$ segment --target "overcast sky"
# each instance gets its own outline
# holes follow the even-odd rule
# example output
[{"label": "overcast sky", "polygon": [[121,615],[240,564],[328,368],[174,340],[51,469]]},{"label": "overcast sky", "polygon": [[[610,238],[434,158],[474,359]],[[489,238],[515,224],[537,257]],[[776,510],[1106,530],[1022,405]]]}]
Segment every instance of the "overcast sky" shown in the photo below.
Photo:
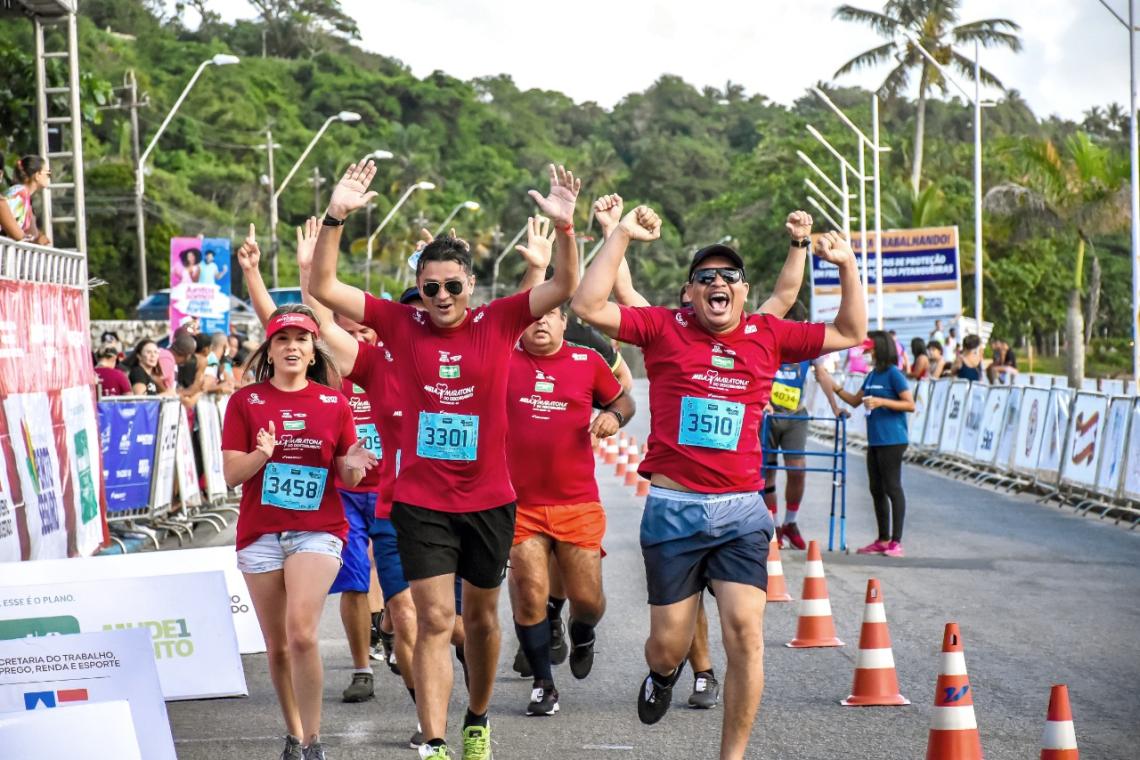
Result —
[{"label": "overcast sky", "polygon": [[[364,48],[401,59],[420,77],[439,69],[462,79],[509,73],[520,87],[561,90],[579,101],[593,100],[609,108],[628,93],[643,90],[665,72],[675,74],[694,84],[722,87],[730,80],[787,105],[817,80],[830,80],[832,73],[850,57],[881,42],[869,29],[831,19],[836,0],[581,0],[558,3],[537,3],[532,0],[342,0],[344,7],[359,23]],[[1088,106],[1128,101],[1128,47],[1126,30],[1095,0],[963,0],[961,21],[995,17],[1011,18],[1022,26],[1023,53],[983,52],[982,61],[1009,87],[1018,89],[1040,117],[1055,113],[1078,120]],[[876,88],[889,68],[885,66],[837,81]],[[1126,13],[1127,0],[1108,0],[1120,13]],[[853,4],[881,10],[881,0]]]}]

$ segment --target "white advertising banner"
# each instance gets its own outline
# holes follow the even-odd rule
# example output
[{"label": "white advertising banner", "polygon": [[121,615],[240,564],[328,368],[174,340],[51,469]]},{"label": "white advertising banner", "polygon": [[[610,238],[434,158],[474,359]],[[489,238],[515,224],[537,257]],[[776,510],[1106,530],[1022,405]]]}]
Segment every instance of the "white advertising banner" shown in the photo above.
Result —
[{"label": "white advertising banner", "polygon": [[1128,436],[1121,492],[1124,497],[1134,500],[1140,500],[1140,398],[1132,398],[1129,414],[1130,420],[1129,426],[1132,433]]},{"label": "white advertising banner", "polygon": [[1100,380],[1100,391],[1110,396],[1116,395],[1117,396],[1125,394],[1125,381],[1121,379],[1110,379],[1106,378]]},{"label": "white advertising banner", "polygon": [[928,409],[931,393],[931,381],[927,379],[919,380],[913,390],[913,396],[916,410],[910,416],[910,422],[908,430],[908,440],[913,446],[921,443],[922,437],[926,422]]},{"label": "white advertising banner", "polygon": [[940,379],[933,382],[927,417],[927,423],[923,434],[922,443],[923,448],[936,448],[939,443],[944,422],[946,408],[952,381],[948,379]]},{"label": "white advertising banner", "polygon": [[1021,402],[1021,407],[1012,457],[1012,468],[1015,472],[1032,477],[1036,477],[1036,471],[1045,430],[1050,391],[1037,386],[1025,389]]},{"label": "white advertising banner", "polygon": [[988,466],[994,465],[999,448],[999,443],[1006,420],[1005,414],[1011,391],[1009,386],[991,387],[985,398],[974,457],[981,464]]},{"label": "white advertising banner", "polygon": [[128,578],[111,578],[93,581],[8,585],[0,587],[0,639],[13,639],[33,635],[51,635],[142,627],[150,632],[165,700],[175,700],[247,695],[247,691],[223,574],[215,572]]},{"label": "white advertising banner", "polygon": [[178,487],[181,503],[185,506],[199,506],[201,502],[201,493],[198,472],[193,450],[192,437],[186,409],[179,404],[181,419],[178,428],[175,461]]},{"label": "white advertising banner", "polygon": [[0,734],[3,738],[3,751],[7,758],[33,758],[37,760],[67,760],[71,758],[97,757],[118,760],[143,760],[129,703],[125,701],[112,701],[79,705],[63,710],[38,710],[16,713],[0,714]]},{"label": "white advertising banner", "polygon": [[946,402],[943,425],[938,447],[939,452],[945,454],[955,454],[958,450],[958,442],[963,425],[966,401],[969,393],[970,381],[956,380],[951,383]]},{"label": "white advertising banner", "polygon": [[68,709],[81,705],[122,700],[128,702],[142,756],[150,760],[177,760],[149,633],[139,628],[70,635],[31,637],[0,642],[0,714],[35,710]]},{"label": "white advertising banner", "polygon": [[0,562],[18,562],[21,558],[21,548],[20,539],[17,531],[15,498],[9,481],[8,470],[10,451],[0,446]]},{"label": "white advertising banner", "polygon": [[[850,409],[850,418],[847,426],[848,436],[860,440],[866,440],[867,429],[866,420],[866,409],[861,406],[857,408]],[[866,375],[862,373],[853,373],[845,380],[844,390],[852,394],[858,393],[863,385]]]},{"label": "white advertising banner", "polygon": [[152,509],[156,512],[167,512],[173,500],[173,487],[176,474],[175,463],[180,423],[183,409],[181,402],[176,399],[164,400],[159,417],[158,432],[158,443],[155,450],[151,499]]},{"label": "white advertising banner", "polygon": [[203,396],[196,405],[196,417],[199,429],[199,440],[206,483],[207,498],[212,501],[224,499],[227,494],[222,465],[221,442],[221,421],[218,415],[218,405],[211,397]]},{"label": "white advertising banner", "polygon": [[1101,446],[1107,413],[1107,398],[1101,394],[1080,392],[1075,399],[1069,424],[1061,470],[1061,482],[1067,485],[1092,489],[1096,483],[1098,459],[1101,453]]},{"label": "white advertising banner", "polygon": [[1013,468],[1013,454],[1017,439],[1017,431],[1020,418],[1020,412],[1025,390],[1025,386],[1015,386],[1009,393],[1001,432],[994,463],[997,468],[1003,471]]},{"label": "white advertising banner", "polygon": [[79,556],[91,556],[103,542],[104,532],[99,502],[102,474],[98,459],[99,433],[96,421],[97,417],[90,385],[62,389],[61,394],[71,491],[71,510],[75,516],[76,548]]},{"label": "white advertising banner", "polygon": [[1118,494],[1121,484],[1121,478],[1126,452],[1126,444],[1128,437],[1131,405],[1131,398],[1118,397],[1110,399],[1105,429],[1102,438],[1101,453],[1099,459],[1095,490],[1104,495],[1113,498]]},{"label": "white advertising banner", "polygon": [[237,635],[240,653],[245,654],[265,652],[265,645],[243,575],[237,568],[235,548],[226,546],[106,555],[95,557],[22,563],[0,564],[0,578],[5,585],[64,582],[171,575],[219,570],[224,573],[234,629]]},{"label": "white advertising banner", "polygon": [[980,436],[982,420],[985,412],[986,401],[989,387],[979,383],[974,383],[967,394],[962,429],[959,435],[957,450],[958,455],[967,459],[974,459]]},{"label": "white advertising banner", "polygon": [[68,556],[68,543],[59,463],[53,431],[53,425],[48,394],[42,393],[12,394],[3,399],[14,459],[24,500],[30,544],[30,559],[56,558]]},{"label": "white advertising banner", "polygon": [[1045,429],[1043,435],[1037,467],[1039,480],[1052,485],[1059,483],[1059,478],[1069,420],[1070,409],[1073,393],[1069,388],[1051,388],[1045,423]]}]

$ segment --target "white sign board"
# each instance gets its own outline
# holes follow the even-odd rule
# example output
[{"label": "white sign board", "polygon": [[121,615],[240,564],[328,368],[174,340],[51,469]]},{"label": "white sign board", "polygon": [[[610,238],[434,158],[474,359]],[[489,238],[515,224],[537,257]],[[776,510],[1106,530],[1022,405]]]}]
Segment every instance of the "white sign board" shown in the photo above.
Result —
[{"label": "white sign board", "polygon": [[125,700],[80,705],[63,710],[38,710],[19,713],[0,714],[0,734],[3,738],[3,751],[6,757],[39,760],[73,760],[77,758],[113,758],[117,760],[143,760],[136,734],[130,706]]},{"label": "white sign board", "polygon": [[1114,498],[1119,491],[1126,451],[1130,419],[1131,399],[1120,397],[1110,399],[1097,470],[1096,488],[1099,493]]},{"label": "white sign board", "polygon": [[10,453],[9,449],[5,447],[0,447],[0,562],[18,562],[21,558],[21,545],[19,535],[17,531],[15,496],[11,487],[8,475],[8,461]]},{"label": "white sign board", "polygon": [[934,448],[938,446],[944,422],[946,406],[952,381],[948,379],[940,379],[933,382],[927,417],[927,423],[923,434],[922,443],[923,448]]},{"label": "white sign board", "polygon": [[960,436],[964,420],[965,407],[970,385],[969,381],[957,380],[951,383],[946,403],[943,426],[938,448],[939,452],[945,454],[955,454],[957,450],[958,440]]},{"label": "white sign board", "polygon": [[1040,449],[1040,455],[1037,465],[1038,479],[1053,486],[1059,482],[1059,478],[1069,420],[1070,406],[1073,394],[1070,389],[1054,387],[1050,392],[1045,421],[1045,427]]},{"label": "white sign board", "polygon": [[1044,434],[1050,393],[1047,389],[1035,386],[1024,390],[1012,457],[1012,468],[1015,472],[1032,477],[1036,477],[1036,469]]},{"label": "white sign board", "polygon": [[[849,437],[865,441],[867,432],[866,411],[863,406],[856,408],[850,409],[850,417],[847,427]],[[862,373],[853,373],[845,380],[844,390],[851,394],[857,394],[862,388],[866,375]]]},{"label": "white sign board", "polygon": [[994,463],[997,468],[1004,471],[1012,468],[1013,451],[1016,445],[1021,406],[1025,390],[1025,386],[1015,386],[1009,393],[1001,432]]},{"label": "white sign board", "polygon": [[931,395],[931,381],[927,379],[922,379],[915,385],[913,396],[916,410],[910,416],[910,422],[908,430],[908,441],[913,445],[919,445],[921,442],[927,418],[927,414]]},{"label": "white sign board", "polygon": [[1000,437],[1006,422],[1005,414],[1010,396],[1010,388],[1006,386],[1000,387],[991,387],[985,398],[974,457],[981,464],[990,466],[994,464],[999,448]]},{"label": "white sign board", "polygon": [[212,547],[106,555],[95,557],[0,564],[0,584],[16,586],[21,584],[48,583],[171,575],[218,570],[224,573],[234,627],[242,655],[267,651],[244,578],[236,564],[236,553],[233,546]]},{"label": "white sign board", "polygon": [[68,466],[68,477],[64,489],[65,497],[70,490],[70,510],[75,524],[76,552],[81,556],[91,556],[104,541],[104,525],[99,502],[99,494],[102,490],[102,473],[99,464],[100,439],[92,388],[88,385],[61,389],[60,398],[64,421],[64,445]]},{"label": "white sign board", "polygon": [[203,396],[196,405],[196,417],[199,428],[198,432],[206,484],[207,497],[212,501],[225,499],[227,493],[222,466],[221,439],[221,421],[218,415],[218,404],[210,397]]},{"label": "white sign board", "polygon": [[973,460],[976,452],[981,431],[982,420],[985,412],[987,395],[989,390],[988,386],[978,383],[973,383],[967,395],[963,423],[957,446],[957,453],[964,458]]},{"label": "white sign board", "polygon": [[0,639],[12,639],[32,635],[87,632],[142,627],[150,632],[164,697],[168,700],[239,696],[248,694],[233,627],[223,573],[215,572],[135,578],[115,578],[92,581],[49,583],[0,587]]},{"label": "white sign board", "polygon": [[24,638],[0,642],[0,713],[72,708],[78,705],[122,700],[128,702],[142,755],[149,760],[177,760],[149,633],[141,628],[89,633]]},{"label": "white sign board", "polygon": [[158,427],[158,444],[155,450],[151,499],[151,508],[157,512],[167,512],[173,501],[173,490],[175,475],[175,458],[183,406],[178,399],[168,399],[163,402],[160,413]]},{"label": "white sign board", "polygon": [[176,443],[175,462],[179,496],[183,507],[201,505],[201,499],[198,472],[193,450],[192,435],[189,423],[187,410],[179,404],[181,420],[179,424]]},{"label": "white sign board", "polygon": [[3,399],[13,457],[19,477],[30,544],[30,559],[60,558],[68,555],[68,540],[64,510],[64,496],[60,475],[61,469],[53,433],[53,422],[48,394],[42,393],[12,394]]},{"label": "white sign board", "polygon": [[1140,500],[1140,398],[1133,398],[1130,410],[1130,433],[1127,443],[1122,486],[1121,491],[1124,497],[1134,500]]},{"label": "white sign board", "polygon": [[1076,397],[1073,407],[1066,438],[1065,455],[1062,460],[1061,482],[1067,485],[1092,489],[1096,484],[1098,457],[1100,456],[1107,413],[1107,398],[1099,393],[1079,392]]}]

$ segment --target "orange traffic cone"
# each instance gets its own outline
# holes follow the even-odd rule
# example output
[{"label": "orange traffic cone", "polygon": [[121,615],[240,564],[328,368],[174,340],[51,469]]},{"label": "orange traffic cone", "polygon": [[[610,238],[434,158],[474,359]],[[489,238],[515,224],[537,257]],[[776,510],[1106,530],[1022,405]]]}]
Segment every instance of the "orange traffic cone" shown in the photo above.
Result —
[{"label": "orange traffic cone", "polygon": [[856,662],[852,694],[840,702],[845,706],[907,706],[911,702],[900,694],[880,584],[877,579],[869,579],[867,588],[864,614],[859,643],[859,649]]},{"label": "orange traffic cone", "polygon": [[794,601],[787,589],[782,568],[782,563],[779,551],[779,542],[773,537],[769,546],[768,558],[766,563],[768,579],[767,592],[767,602],[783,602]]},{"label": "orange traffic cone", "polygon": [[615,476],[622,476],[626,473],[629,460],[628,454],[628,450],[623,450],[619,452],[615,465]]},{"label": "orange traffic cone", "polygon": [[1078,760],[1079,756],[1067,687],[1063,685],[1053,685],[1051,692],[1043,738],[1040,760]]},{"label": "orange traffic cone", "polygon": [[619,451],[619,445],[611,439],[610,440],[605,449],[604,460],[604,464],[616,464]]},{"label": "orange traffic cone", "polygon": [[632,443],[627,451],[628,461],[629,465],[637,465],[640,461],[640,454],[639,449],[636,443]]},{"label": "orange traffic cone", "polygon": [[809,542],[805,572],[796,637],[785,646],[796,648],[836,647],[845,645],[837,636],[830,605],[819,544],[816,539]]},{"label": "orange traffic cone", "polygon": [[981,760],[983,754],[973,706],[973,700],[964,657],[964,648],[957,623],[947,623],[944,632],[940,673],[937,679],[934,702],[935,707],[929,734],[926,760]]},{"label": "orange traffic cone", "polygon": [[635,494],[638,497],[645,497],[649,495],[650,483],[647,479],[639,478]]}]

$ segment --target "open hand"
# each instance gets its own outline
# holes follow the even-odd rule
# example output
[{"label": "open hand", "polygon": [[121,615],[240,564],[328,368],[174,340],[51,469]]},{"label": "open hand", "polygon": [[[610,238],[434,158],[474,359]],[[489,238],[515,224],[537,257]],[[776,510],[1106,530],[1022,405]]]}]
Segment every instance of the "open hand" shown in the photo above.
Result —
[{"label": "open hand", "polygon": [[369,191],[368,188],[376,173],[376,164],[370,159],[363,159],[358,162],[349,166],[345,173],[332,191],[328,208],[329,214],[338,219],[344,219],[350,213],[365,206],[379,194],[375,191]]},{"label": "open hand", "polygon": [[594,214],[600,225],[605,236],[620,222],[623,209],[623,200],[619,194],[609,194],[598,198],[593,205]]},{"label": "open hand", "polygon": [[824,234],[818,239],[818,244],[814,247],[813,252],[816,256],[823,260],[839,266],[854,260],[854,255],[850,244],[840,233],[832,231]]},{"label": "open hand", "polygon": [[648,242],[660,238],[661,221],[657,214],[647,206],[639,206],[626,214],[619,225],[628,234],[631,240],[635,240]]},{"label": "open hand", "polygon": [[549,265],[552,255],[552,249],[555,231],[550,229],[550,220],[540,216],[529,218],[527,228],[527,242],[525,246],[517,244],[516,248],[530,268],[545,270]]},{"label": "open hand", "polygon": [[320,228],[320,224],[316,217],[309,217],[303,225],[296,228],[297,236],[297,263],[300,270],[304,271],[310,270]]},{"label": "open hand", "polygon": [[785,227],[791,239],[796,241],[801,240],[810,236],[813,222],[812,217],[806,211],[798,210],[789,214],[787,218]]},{"label": "open hand", "polygon": [[250,223],[247,237],[236,253],[239,265],[243,272],[252,272],[258,270],[260,255],[260,250],[255,237],[255,225]]},{"label": "open hand", "polygon": [[367,449],[362,441],[359,440],[350,447],[345,456],[345,465],[351,469],[367,471],[376,465],[378,460],[374,453]]},{"label": "open hand", "polygon": [[573,224],[573,218],[576,201],[582,182],[560,164],[557,168],[551,163],[549,170],[551,187],[549,195],[544,197],[536,190],[530,190],[528,194],[536,202],[543,214],[550,218],[556,228],[564,228]]},{"label": "open hand", "polygon": [[599,439],[603,439],[617,434],[620,426],[617,417],[612,413],[604,410],[596,415],[590,427],[590,432],[592,436]]},{"label": "open hand", "polygon": [[257,450],[264,454],[267,459],[271,459],[276,445],[275,430],[275,423],[271,420],[269,423],[268,431],[263,428],[259,429],[257,435]]}]

